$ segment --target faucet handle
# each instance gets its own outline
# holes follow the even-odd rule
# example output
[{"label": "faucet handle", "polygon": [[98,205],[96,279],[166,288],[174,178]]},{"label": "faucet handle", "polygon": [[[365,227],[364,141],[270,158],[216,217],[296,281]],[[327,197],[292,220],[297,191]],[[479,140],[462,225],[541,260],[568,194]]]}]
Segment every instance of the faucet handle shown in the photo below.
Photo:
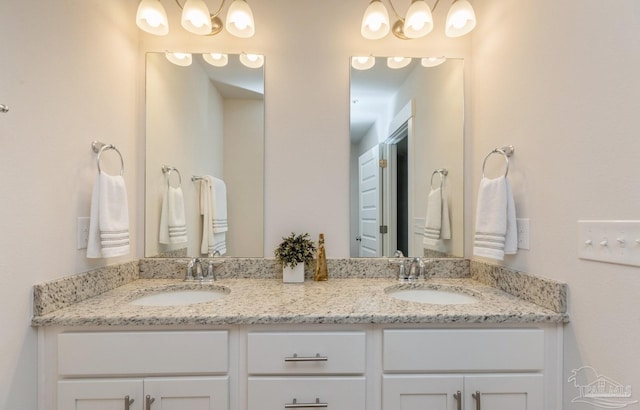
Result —
[{"label": "faucet handle", "polygon": [[192,281],[195,279],[193,273],[193,271],[195,263],[195,259],[193,259],[188,262],[186,270],[186,276],[185,281]]},{"label": "faucet handle", "polygon": [[210,282],[215,281],[217,280],[214,269],[214,264],[212,260],[208,260],[210,261],[207,261],[207,267],[206,272],[203,276],[203,281],[207,281]]}]

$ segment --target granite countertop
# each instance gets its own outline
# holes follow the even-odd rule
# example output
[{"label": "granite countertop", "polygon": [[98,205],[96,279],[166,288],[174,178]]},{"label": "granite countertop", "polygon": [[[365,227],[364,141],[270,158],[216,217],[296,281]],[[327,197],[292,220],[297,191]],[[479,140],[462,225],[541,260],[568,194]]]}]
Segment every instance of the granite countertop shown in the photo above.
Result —
[{"label": "granite countertop", "polygon": [[[211,284],[188,283],[178,279],[138,279],[91,298],[46,314],[34,316],[32,323],[36,326],[95,326],[160,325],[297,324],[376,324],[411,323],[421,324],[486,323],[561,323],[567,321],[567,315],[542,307],[470,278],[433,278],[421,285],[436,288],[453,288],[480,298],[479,303],[455,305],[436,305],[393,299],[385,293],[385,288],[399,284],[398,280],[382,278],[332,279],[326,282],[307,281],[302,284],[285,284],[279,279],[234,279],[224,278]],[[223,287],[230,292],[222,298],[213,301],[183,306],[139,306],[128,303],[142,295],[181,289],[203,289]]]}]

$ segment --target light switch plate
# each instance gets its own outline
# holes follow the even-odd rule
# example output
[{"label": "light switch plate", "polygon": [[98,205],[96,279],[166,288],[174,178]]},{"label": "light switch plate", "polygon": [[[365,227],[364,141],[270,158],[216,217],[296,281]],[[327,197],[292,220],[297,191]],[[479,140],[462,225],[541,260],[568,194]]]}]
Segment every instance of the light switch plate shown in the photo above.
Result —
[{"label": "light switch plate", "polygon": [[584,220],[578,220],[578,258],[605,262],[636,266],[640,266],[640,221],[614,220],[596,220],[592,221]]},{"label": "light switch plate", "polygon": [[87,249],[88,245],[90,218],[88,217],[77,217],[77,250],[83,249]]},{"label": "light switch plate", "polygon": [[515,220],[517,224],[517,229],[518,249],[530,250],[530,219],[526,218],[519,218]]}]

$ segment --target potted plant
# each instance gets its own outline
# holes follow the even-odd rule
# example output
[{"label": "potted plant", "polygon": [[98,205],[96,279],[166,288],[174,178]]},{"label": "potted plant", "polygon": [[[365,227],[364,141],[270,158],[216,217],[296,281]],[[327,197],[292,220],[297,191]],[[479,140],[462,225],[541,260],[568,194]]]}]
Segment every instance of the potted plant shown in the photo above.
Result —
[{"label": "potted plant", "polygon": [[287,237],[283,237],[283,240],[275,251],[275,256],[278,261],[282,263],[283,269],[283,281],[289,283],[295,283],[304,282],[304,263],[313,260],[316,248],[314,244],[309,238],[309,233],[297,235],[294,233]]}]

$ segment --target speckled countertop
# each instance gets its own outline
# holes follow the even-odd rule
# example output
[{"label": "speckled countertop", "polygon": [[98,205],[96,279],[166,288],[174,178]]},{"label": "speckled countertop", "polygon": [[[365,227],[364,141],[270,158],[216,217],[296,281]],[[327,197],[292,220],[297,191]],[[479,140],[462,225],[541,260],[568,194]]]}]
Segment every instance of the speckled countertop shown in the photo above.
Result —
[{"label": "speckled countertop", "polygon": [[[567,321],[567,315],[542,307],[470,278],[434,278],[420,285],[435,288],[452,289],[478,297],[478,303],[455,305],[436,305],[398,300],[385,293],[386,288],[399,285],[397,280],[384,278],[331,279],[327,282],[315,282],[308,280],[303,284],[285,284],[279,279],[236,279],[224,278],[212,284],[187,283],[176,279],[138,279],[91,298],[33,318],[33,325],[40,326],[206,325],[251,324],[354,324],[377,323],[383,324],[402,323],[559,323]],[[229,292],[222,299],[184,306],[137,306],[129,302],[143,295],[178,289],[201,289],[211,287],[222,287]]]}]

